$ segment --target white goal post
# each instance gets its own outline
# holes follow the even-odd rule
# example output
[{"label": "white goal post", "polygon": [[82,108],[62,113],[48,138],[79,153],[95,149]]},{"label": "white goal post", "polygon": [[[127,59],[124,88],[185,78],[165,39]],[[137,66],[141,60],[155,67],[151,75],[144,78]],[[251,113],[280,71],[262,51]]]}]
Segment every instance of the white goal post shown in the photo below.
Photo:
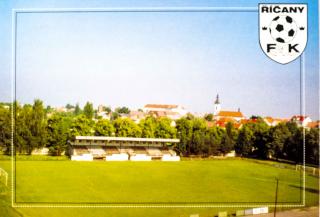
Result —
[{"label": "white goal post", "polygon": [[8,174],[4,169],[0,168],[0,181],[2,181],[7,187],[8,183]]}]

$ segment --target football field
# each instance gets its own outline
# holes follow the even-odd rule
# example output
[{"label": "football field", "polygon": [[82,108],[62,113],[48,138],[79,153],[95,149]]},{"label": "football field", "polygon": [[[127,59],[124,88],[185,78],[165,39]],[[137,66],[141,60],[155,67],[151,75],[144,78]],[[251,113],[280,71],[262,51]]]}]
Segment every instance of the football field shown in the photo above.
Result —
[{"label": "football field", "polygon": [[[240,159],[225,159],[223,160],[185,160],[178,162],[107,162],[103,161],[85,162],[75,162],[67,160],[54,161],[50,160],[17,160],[16,165],[16,185],[14,191],[17,203],[46,205],[59,204],[73,205],[108,204],[184,205],[219,204],[241,205],[245,203],[258,204],[273,204],[275,196],[276,178],[279,178],[278,204],[300,204],[303,194],[301,187],[301,172],[295,170],[293,166],[269,162]],[[24,216],[104,216],[108,213],[112,216],[155,216],[188,216],[193,213],[199,213],[205,216],[214,216],[219,211],[227,210],[234,211],[242,208],[18,208],[15,210]],[[318,201],[318,178],[306,174],[306,199],[307,205],[316,205]],[[11,161],[0,161],[0,166],[10,172]],[[9,192],[6,197],[7,203],[10,198]]]}]

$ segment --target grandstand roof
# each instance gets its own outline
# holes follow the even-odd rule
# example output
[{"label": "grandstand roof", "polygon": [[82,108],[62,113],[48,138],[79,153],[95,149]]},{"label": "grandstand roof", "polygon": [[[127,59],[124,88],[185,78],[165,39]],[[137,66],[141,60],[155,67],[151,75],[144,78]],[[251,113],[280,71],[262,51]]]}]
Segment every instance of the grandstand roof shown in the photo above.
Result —
[{"label": "grandstand roof", "polygon": [[167,143],[165,142],[172,143],[177,143],[181,141],[178,139],[173,139],[155,138],[143,138],[125,137],[114,137],[96,136],[76,136],[75,139],[78,140],[92,140],[109,141],[125,141],[148,142],[162,142]]}]

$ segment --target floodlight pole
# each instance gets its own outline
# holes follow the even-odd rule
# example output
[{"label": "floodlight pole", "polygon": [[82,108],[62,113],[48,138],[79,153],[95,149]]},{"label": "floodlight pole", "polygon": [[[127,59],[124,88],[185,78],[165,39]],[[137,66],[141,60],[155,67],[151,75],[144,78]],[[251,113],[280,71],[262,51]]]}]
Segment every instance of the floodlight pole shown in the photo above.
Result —
[{"label": "floodlight pole", "polygon": [[276,217],[276,210],[278,195],[278,184],[279,180],[280,179],[276,178],[276,185],[275,200],[274,215],[274,217]]}]

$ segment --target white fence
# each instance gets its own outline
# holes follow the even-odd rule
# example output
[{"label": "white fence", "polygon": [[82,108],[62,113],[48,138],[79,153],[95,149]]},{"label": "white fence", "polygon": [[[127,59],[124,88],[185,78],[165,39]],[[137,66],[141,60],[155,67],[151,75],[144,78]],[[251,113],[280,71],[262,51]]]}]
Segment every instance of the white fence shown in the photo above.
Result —
[{"label": "white fence", "polygon": [[3,182],[7,187],[8,185],[8,174],[4,169],[0,168],[0,181]]},{"label": "white fence", "polygon": [[[312,174],[313,175],[318,175],[316,176],[320,175],[320,169],[318,168],[307,166],[305,166],[305,169],[306,173]],[[296,171],[304,170],[303,165],[296,165],[295,168]]]},{"label": "white fence", "polygon": [[122,153],[118,154],[114,154],[106,156],[106,161],[127,161],[129,159],[129,155],[125,153]]},{"label": "white fence", "polygon": [[93,155],[91,154],[83,154],[81,155],[72,155],[71,158],[72,161],[93,161]]}]

